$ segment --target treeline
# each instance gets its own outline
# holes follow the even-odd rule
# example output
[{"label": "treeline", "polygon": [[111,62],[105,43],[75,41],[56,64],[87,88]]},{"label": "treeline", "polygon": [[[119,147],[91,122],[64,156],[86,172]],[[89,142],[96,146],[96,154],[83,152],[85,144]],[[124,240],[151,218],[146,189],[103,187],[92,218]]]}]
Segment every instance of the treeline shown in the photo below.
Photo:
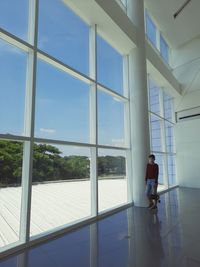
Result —
[{"label": "treeline", "polygon": [[[33,182],[55,181],[58,180],[81,179],[85,179],[90,177],[90,159],[85,156],[62,156],[62,152],[55,146],[50,145],[46,144],[34,144],[33,171]],[[6,141],[0,140],[0,186],[17,185],[21,184],[22,171],[23,153],[23,144],[20,142],[10,141]],[[103,156],[98,158],[98,176],[106,176],[113,175],[113,176],[125,174],[125,158],[120,156]]]}]

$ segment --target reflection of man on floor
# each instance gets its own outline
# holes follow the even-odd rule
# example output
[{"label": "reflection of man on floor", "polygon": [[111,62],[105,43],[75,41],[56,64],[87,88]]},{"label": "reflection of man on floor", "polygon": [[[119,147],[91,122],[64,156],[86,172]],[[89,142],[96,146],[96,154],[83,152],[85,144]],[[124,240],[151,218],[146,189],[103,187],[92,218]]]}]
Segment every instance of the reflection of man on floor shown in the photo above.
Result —
[{"label": "reflection of man on floor", "polygon": [[159,220],[158,213],[157,215],[157,210],[153,211],[155,212],[149,214],[148,220],[149,234],[151,238],[149,239],[151,244],[149,245],[153,248],[152,250],[154,254],[155,252],[155,257],[159,255],[159,256],[161,259],[164,255],[162,244],[162,242],[160,234],[161,227],[161,223]]},{"label": "reflection of man on floor", "polygon": [[[156,267],[164,266],[166,265],[162,265],[166,260],[163,245],[163,241],[160,233],[161,229],[161,223],[158,216],[156,209],[151,212],[145,209],[139,208],[134,208],[134,223],[135,227],[134,231],[135,245],[134,250],[135,260],[136,264],[132,266],[143,267],[151,267],[149,266]],[[167,264],[166,267],[171,267]]]}]

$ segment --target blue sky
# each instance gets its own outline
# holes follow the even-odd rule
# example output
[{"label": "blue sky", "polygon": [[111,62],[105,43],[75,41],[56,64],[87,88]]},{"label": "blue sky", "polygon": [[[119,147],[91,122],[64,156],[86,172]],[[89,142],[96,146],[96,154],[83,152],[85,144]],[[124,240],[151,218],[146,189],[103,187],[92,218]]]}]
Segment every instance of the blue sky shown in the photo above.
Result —
[{"label": "blue sky", "polygon": [[148,14],[146,12],[146,32],[149,39],[156,48],[156,26]]},{"label": "blue sky", "polygon": [[[85,142],[89,142],[89,94],[90,86],[62,72],[42,61],[38,60],[37,69],[36,103],[35,126],[35,135],[39,137],[72,141]],[[44,51],[55,57],[84,74],[89,75],[89,27],[59,0],[40,0],[38,44],[39,49]],[[23,52],[0,39],[0,123],[0,133],[22,134],[23,130],[25,95],[26,79],[27,55]],[[99,137],[100,144],[117,145],[122,145],[124,137],[123,132],[123,104],[118,101],[111,96],[99,91],[98,95]],[[122,93],[123,87],[123,80],[122,75],[123,71],[122,56],[109,45],[98,35],[97,42],[97,53],[98,81],[117,92]],[[14,1],[12,0],[2,0],[0,3],[0,26],[10,32],[27,41],[28,7],[27,0]]]}]

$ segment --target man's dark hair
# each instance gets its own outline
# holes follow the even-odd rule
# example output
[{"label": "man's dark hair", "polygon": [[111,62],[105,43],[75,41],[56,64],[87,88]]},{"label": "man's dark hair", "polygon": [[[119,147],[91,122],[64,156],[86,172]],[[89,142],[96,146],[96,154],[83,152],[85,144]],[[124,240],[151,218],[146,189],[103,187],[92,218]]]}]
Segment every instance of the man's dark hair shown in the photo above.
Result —
[{"label": "man's dark hair", "polygon": [[149,157],[149,158],[153,158],[151,159],[155,160],[155,155],[154,154],[150,154]]}]

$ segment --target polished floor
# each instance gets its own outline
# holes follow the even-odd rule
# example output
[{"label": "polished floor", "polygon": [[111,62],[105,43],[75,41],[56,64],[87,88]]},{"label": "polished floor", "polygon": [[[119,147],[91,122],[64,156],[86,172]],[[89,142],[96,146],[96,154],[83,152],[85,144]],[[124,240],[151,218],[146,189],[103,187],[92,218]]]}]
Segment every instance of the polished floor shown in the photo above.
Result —
[{"label": "polished floor", "polygon": [[142,208],[131,207],[99,221],[51,241],[30,249],[25,252],[3,260],[0,263],[0,267],[55,267],[147,267],[151,266],[155,267],[160,266],[173,267],[177,266],[182,267],[195,267],[200,266],[200,214],[199,210],[200,196],[200,189],[174,189],[168,193],[163,194],[157,212]]},{"label": "polished floor", "polygon": [[[91,184],[89,180],[76,180],[74,181],[66,181],[42,183],[32,186],[31,220],[30,231],[31,236],[33,236],[56,228],[63,225],[72,223],[78,220],[91,216],[91,201],[90,196]],[[16,242],[19,238],[21,202],[21,187],[0,188],[0,247]],[[98,183],[99,197],[99,210],[102,211],[121,205],[127,202],[127,180],[123,178],[111,179],[100,179]],[[165,188],[161,185],[159,185],[159,191]]]}]

